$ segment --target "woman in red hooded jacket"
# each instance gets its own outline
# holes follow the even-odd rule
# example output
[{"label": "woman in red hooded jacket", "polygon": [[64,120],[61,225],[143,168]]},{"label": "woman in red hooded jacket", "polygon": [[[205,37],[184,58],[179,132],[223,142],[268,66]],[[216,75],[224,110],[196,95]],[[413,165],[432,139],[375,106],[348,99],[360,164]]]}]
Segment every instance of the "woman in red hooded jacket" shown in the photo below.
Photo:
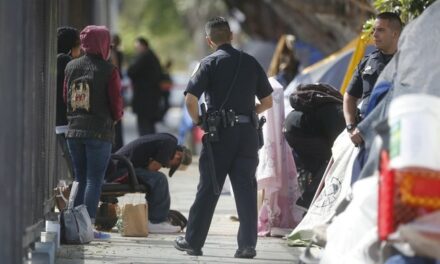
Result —
[{"label": "woman in red hooded jacket", "polygon": [[[120,90],[120,79],[117,68],[108,61],[110,54],[110,33],[106,27],[90,25],[85,28],[80,34],[81,48],[86,54],[69,62],[65,70],[64,91],[64,98],[67,108],[68,129],[66,135],[69,150],[73,163],[75,180],[79,182],[78,191],[75,201],[75,206],[85,204],[93,224],[95,219],[105,171],[110,157],[114,133],[114,125],[122,116],[122,100]],[[100,234],[96,232],[95,237]]]}]

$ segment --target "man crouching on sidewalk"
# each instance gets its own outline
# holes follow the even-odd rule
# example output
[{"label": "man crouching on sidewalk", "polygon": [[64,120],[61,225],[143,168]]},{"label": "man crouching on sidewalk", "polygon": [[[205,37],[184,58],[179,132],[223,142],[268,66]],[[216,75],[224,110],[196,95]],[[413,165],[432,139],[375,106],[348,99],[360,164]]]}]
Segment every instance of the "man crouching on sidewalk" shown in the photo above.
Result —
[{"label": "man crouching on sidewalk", "polygon": [[[165,133],[160,133],[156,134],[151,134],[143,136],[133,141],[119,149],[115,154],[126,156],[132,163],[135,169],[136,175],[140,182],[148,187],[149,193],[145,196],[148,203],[149,233],[175,233],[181,231],[181,227],[172,225],[167,219],[170,209],[170,199],[169,186],[165,174],[159,171],[163,167],[170,168],[169,175],[171,177],[177,169],[184,170],[192,161],[192,155],[189,149],[184,146],[177,144],[177,140],[173,135]],[[106,181],[112,181],[126,173],[126,170],[117,165],[118,170],[109,177]]]}]

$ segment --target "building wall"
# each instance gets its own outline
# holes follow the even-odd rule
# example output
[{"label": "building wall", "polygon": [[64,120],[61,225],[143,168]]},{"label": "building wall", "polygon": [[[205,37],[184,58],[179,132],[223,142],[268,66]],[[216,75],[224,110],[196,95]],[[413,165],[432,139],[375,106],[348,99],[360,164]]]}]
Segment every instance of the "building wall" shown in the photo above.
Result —
[{"label": "building wall", "polygon": [[104,25],[112,30],[116,30],[116,19],[119,2],[121,0],[59,0],[59,10],[58,17],[60,26],[67,25],[72,26],[80,30],[84,28],[85,26],[93,24],[98,25]]},{"label": "building wall", "polygon": [[0,5],[0,60],[0,120],[1,124],[0,135],[0,206],[1,210],[0,229],[0,263],[22,263],[33,243],[39,239],[40,233],[44,228],[44,223],[52,210],[54,202],[53,189],[61,178],[67,178],[67,169],[62,163],[63,159],[57,146],[55,130],[56,90],[56,41],[57,37],[56,30],[61,25],[70,25],[81,29],[86,25],[94,23],[111,25],[109,8],[104,0],[40,0],[36,1],[16,0],[1,0]]},{"label": "building wall", "polygon": [[35,1],[13,0],[0,1],[0,31],[3,35],[0,39],[0,78],[1,82],[0,111],[0,118],[2,125],[0,131],[0,206],[2,213],[0,220],[0,240],[4,242],[0,248],[1,263],[20,263],[26,251],[27,246],[36,239],[44,223],[44,217],[51,207],[51,191],[56,181],[56,176],[53,169],[54,161],[55,136],[53,131],[55,122],[56,48],[57,5],[55,1],[47,0]]}]

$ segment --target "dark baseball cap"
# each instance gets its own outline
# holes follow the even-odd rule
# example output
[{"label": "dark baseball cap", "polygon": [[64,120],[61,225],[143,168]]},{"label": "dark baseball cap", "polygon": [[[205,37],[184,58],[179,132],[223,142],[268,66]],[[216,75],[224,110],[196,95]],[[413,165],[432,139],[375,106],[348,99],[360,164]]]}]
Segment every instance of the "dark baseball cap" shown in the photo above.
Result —
[{"label": "dark baseball cap", "polygon": [[185,170],[191,164],[192,160],[192,154],[190,150],[184,146],[179,144],[176,150],[177,151],[181,151],[182,153],[182,157],[180,163],[176,165],[170,167],[169,173],[169,177],[172,177],[176,170]]}]

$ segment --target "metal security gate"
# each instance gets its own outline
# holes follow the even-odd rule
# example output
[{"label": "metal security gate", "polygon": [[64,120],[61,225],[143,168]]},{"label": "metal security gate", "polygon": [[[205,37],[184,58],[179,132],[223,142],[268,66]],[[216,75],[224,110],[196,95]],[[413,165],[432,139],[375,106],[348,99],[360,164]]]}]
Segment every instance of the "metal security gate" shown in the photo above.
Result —
[{"label": "metal security gate", "polygon": [[58,25],[71,25],[80,29],[85,25],[95,23],[108,24],[111,20],[108,15],[109,6],[105,0],[40,0],[36,1],[16,0],[1,0],[0,6],[0,173],[0,263],[11,264],[22,263],[34,242],[38,240],[44,225],[45,218],[53,206],[53,189],[60,178],[66,178],[67,172],[56,141],[55,128],[56,96],[56,69],[57,39],[56,32]]},{"label": "metal security gate", "polygon": [[37,1],[8,0],[0,2],[0,57],[2,61],[0,65],[0,119],[2,123],[0,131],[0,207],[2,211],[0,219],[0,257],[2,263],[22,263],[27,247],[36,240],[44,225],[44,217],[52,206],[51,193],[53,188],[57,181],[55,171],[55,143],[54,125],[55,121],[56,49],[57,1],[45,0]]}]

